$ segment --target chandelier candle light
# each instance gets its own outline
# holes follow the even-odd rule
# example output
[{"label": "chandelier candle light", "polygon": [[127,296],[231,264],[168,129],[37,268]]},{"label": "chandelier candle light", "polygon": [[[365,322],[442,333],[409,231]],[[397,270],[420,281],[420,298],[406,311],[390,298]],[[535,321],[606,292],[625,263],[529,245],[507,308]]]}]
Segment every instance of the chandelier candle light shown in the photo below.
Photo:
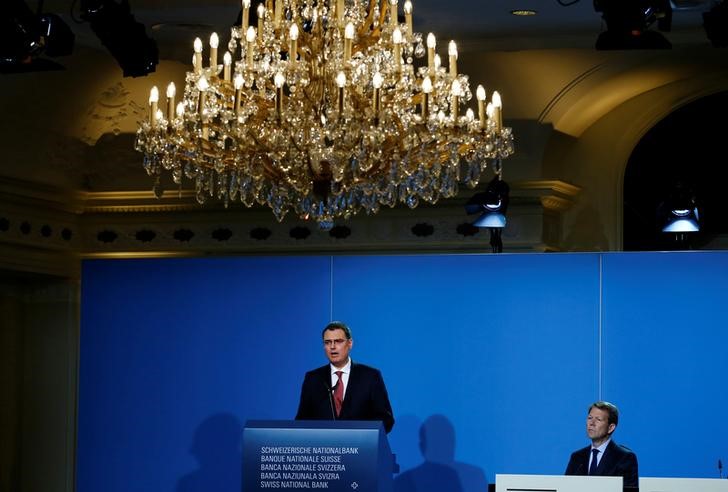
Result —
[{"label": "chandelier candle light", "polygon": [[[290,210],[300,218],[314,220],[324,229],[330,229],[338,218],[346,219],[361,210],[370,214],[401,201],[413,209],[422,200],[429,203],[457,195],[459,181],[475,188],[488,162],[504,158],[514,153],[512,131],[502,125],[501,98],[495,91],[487,103],[485,88],[477,86],[478,119],[469,108],[463,116],[460,107],[473,99],[467,75],[457,73],[457,46],[453,40],[448,45],[448,70],[441,66],[434,34],[428,34],[425,47],[422,34],[413,32],[411,0],[404,2],[405,23],[398,23],[398,0],[267,0],[257,6],[257,27],[249,25],[250,0],[242,0],[242,25],[233,27],[222,65],[218,65],[218,35],[210,36],[209,66],[203,66],[203,43],[198,37],[193,44],[193,70],[187,73],[182,98],[176,106],[174,84],[167,89],[167,114],[159,109],[159,89],[151,88],[148,117],[138,129],[135,148],[144,154],[144,168],[155,180],[155,195],[162,195],[161,176],[166,170],[181,188],[184,176],[194,182],[197,201],[201,204],[214,197],[226,203],[238,199],[248,208],[257,203],[270,207],[279,222]],[[427,54],[427,64],[414,64]]]}]

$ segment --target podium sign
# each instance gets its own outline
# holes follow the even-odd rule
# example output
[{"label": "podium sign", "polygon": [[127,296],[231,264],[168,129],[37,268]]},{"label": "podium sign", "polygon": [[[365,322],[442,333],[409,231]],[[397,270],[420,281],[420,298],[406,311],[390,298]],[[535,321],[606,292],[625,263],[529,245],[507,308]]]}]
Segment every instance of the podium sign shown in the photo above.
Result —
[{"label": "podium sign", "polygon": [[587,492],[623,492],[623,477],[587,476],[535,475],[496,475],[496,492]]},{"label": "podium sign", "polygon": [[248,421],[243,434],[243,492],[255,492],[263,490],[296,490],[323,489],[336,492],[388,492],[392,490],[393,458],[382,425],[378,422],[350,421]]}]

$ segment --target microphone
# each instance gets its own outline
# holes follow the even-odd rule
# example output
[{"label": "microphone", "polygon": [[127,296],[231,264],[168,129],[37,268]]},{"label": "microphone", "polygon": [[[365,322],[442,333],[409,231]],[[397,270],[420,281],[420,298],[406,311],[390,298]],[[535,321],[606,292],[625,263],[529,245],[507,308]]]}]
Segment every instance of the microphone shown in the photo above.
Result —
[{"label": "microphone", "polygon": [[332,420],[337,420],[336,415],[334,408],[333,397],[333,393],[335,390],[336,385],[332,388],[329,381],[325,381],[325,385],[328,396],[330,407],[332,418]]}]

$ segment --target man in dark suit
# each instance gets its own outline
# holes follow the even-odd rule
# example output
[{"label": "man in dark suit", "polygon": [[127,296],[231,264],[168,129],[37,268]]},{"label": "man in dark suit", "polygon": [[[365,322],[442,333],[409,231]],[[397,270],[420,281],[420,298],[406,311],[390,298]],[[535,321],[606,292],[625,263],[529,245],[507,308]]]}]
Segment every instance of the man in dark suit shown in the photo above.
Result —
[{"label": "man in dark suit", "polygon": [[377,420],[382,422],[387,433],[391,430],[394,424],[394,419],[386,388],[380,371],[369,366],[353,362],[349,356],[353,343],[350,329],[343,322],[332,322],[325,327],[322,333],[325,354],[330,363],[306,373],[302,386],[299,406],[296,420]]},{"label": "man in dark suit", "polygon": [[619,445],[612,440],[612,435],[618,424],[619,412],[616,406],[608,402],[600,401],[592,404],[589,408],[586,425],[587,435],[593,441],[591,445],[572,453],[564,475],[622,476],[624,487],[638,487],[638,465],[636,455],[629,448]]}]

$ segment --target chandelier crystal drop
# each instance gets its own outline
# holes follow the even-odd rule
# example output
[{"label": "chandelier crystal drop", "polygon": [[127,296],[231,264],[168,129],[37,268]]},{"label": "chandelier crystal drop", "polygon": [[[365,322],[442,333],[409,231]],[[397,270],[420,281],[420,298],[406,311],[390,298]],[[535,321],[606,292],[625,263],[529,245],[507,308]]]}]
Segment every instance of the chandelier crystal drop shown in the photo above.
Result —
[{"label": "chandelier crystal drop", "polygon": [[459,182],[475,187],[487,163],[513,154],[512,129],[503,127],[500,96],[494,91],[489,103],[482,85],[476,91],[478,114],[462,109],[472,98],[468,76],[457,72],[457,46],[449,42],[447,69],[441,65],[435,36],[412,32],[412,2],[406,1],[403,7],[405,23],[398,22],[398,0],[269,0],[257,6],[257,26],[249,25],[251,1],[243,0],[242,23],[233,28],[221,66],[218,59],[219,36],[213,33],[209,43],[209,63],[203,63],[203,43],[199,38],[194,41],[193,70],[187,73],[181,102],[175,104],[176,89],[173,83],[167,88],[166,112],[159,109],[159,90],[152,88],[149,100],[149,117],[138,129],[135,148],[144,154],[144,168],[155,181],[155,193],[161,197],[161,175],[167,171],[181,188],[184,177],[193,180],[198,203],[217,198],[226,204],[237,199],[248,207],[258,204],[270,207],[279,222],[290,210],[300,218],[314,220],[324,229],[331,228],[337,218],[345,219],[362,210],[370,214],[402,202],[413,209],[421,201],[432,203],[457,194]]}]

